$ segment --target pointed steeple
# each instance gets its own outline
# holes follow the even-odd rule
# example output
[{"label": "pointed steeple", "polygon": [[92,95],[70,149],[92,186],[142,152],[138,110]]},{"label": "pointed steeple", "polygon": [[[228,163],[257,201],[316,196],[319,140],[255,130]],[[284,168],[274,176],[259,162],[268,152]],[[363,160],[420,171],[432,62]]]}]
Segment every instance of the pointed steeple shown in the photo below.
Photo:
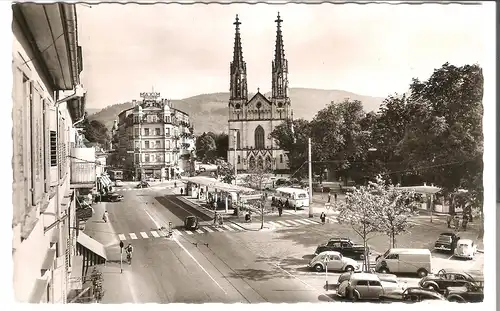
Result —
[{"label": "pointed steeple", "polygon": [[275,21],[277,24],[276,42],[275,47],[275,52],[274,59],[272,63],[272,98],[288,98],[287,90],[288,86],[287,73],[288,75],[288,63],[285,57],[283,38],[281,27],[282,20],[278,12],[277,18]]},{"label": "pointed steeple", "polygon": [[237,14],[234,24],[235,26],[235,34],[233,54],[233,60],[230,65],[230,71],[231,75],[230,80],[230,99],[247,99],[247,92],[246,69],[246,64],[243,59],[243,55],[241,41],[239,24],[240,25],[241,23]]}]

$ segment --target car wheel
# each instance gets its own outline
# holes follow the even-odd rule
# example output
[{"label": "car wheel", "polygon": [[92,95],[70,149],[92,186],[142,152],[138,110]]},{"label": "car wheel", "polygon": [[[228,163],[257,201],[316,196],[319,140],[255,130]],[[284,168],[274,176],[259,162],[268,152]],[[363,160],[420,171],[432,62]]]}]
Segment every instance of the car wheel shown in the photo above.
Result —
[{"label": "car wheel", "polygon": [[323,270],[323,268],[321,264],[317,264],[314,266],[314,270],[317,272],[322,272]]},{"label": "car wheel", "polygon": [[358,292],[353,290],[351,296],[352,301],[354,301],[355,302],[360,300],[359,294]]},{"label": "car wheel", "polygon": [[418,276],[422,278],[423,277],[427,276],[428,275],[428,271],[426,269],[422,268],[417,271]]},{"label": "car wheel", "polygon": [[360,260],[364,260],[365,259],[365,255],[363,254],[362,254],[359,256]]},{"label": "car wheel", "polygon": [[348,272],[354,271],[354,267],[350,265],[349,265],[345,267],[345,271]]},{"label": "car wheel", "polygon": [[384,267],[382,268],[380,268],[379,271],[380,273],[384,273],[385,274],[389,273],[389,272],[388,268]]},{"label": "car wheel", "polygon": [[458,297],[454,296],[450,297],[448,299],[449,302],[461,303],[465,303],[466,302],[462,299]]}]

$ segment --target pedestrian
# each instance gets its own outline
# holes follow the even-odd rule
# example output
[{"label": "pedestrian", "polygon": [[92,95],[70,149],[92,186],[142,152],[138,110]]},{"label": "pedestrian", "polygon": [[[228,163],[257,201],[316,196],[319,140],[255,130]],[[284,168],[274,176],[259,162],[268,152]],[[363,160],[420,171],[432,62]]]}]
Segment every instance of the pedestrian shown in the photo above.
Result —
[{"label": "pedestrian", "polygon": [[282,215],[282,212],[283,210],[281,206],[279,206],[278,209],[279,217],[283,216]]},{"label": "pedestrian", "polygon": [[175,181],[174,183],[174,188],[178,187],[177,186],[177,183]]},{"label": "pedestrian", "polygon": [[215,211],[214,218],[214,225],[217,225],[217,221],[218,215],[217,211]]},{"label": "pedestrian", "polygon": [[182,197],[183,194],[183,188],[180,188],[180,193]]},{"label": "pedestrian", "polygon": [[330,203],[331,199],[331,193],[329,192],[328,194],[327,203]]},{"label": "pedestrian", "polygon": [[324,212],[322,212],[320,216],[320,220],[321,220],[323,226],[325,224],[326,216]]},{"label": "pedestrian", "polygon": [[334,201],[337,202],[337,194],[335,191],[334,196]]},{"label": "pedestrian", "polygon": [[446,220],[447,224],[447,228],[451,228],[451,224],[452,218],[451,214],[448,214]]},{"label": "pedestrian", "polygon": [[458,215],[455,215],[453,222],[454,220],[454,226],[456,231],[459,231],[459,219]]}]

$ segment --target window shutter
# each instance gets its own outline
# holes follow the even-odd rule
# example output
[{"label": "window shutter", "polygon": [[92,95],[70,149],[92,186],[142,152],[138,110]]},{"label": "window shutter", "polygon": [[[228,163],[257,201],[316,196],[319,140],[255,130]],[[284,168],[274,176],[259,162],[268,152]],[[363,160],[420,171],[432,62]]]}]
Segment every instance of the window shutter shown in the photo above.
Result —
[{"label": "window shutter", "polygon": [[44,100],[43,108],[44,108],[43,112],[44,118],[43,126],[44,134],[44,160],[43,164],[44,164],[45,184],[44,189],[47,194],[50,189],[50,178],[51,156],[51,146],[50,123],[50,117],[51,115],[48,101]]},{"label": "window shutter", "polygon": [[32,205],[37,205],[42,198],[45,186],[44,169],[43,160],[44,162],[43,151],[43,126],[44,122],[43,113],[43,103],[40,90],[33,80],[31,83],[31,130],[30,132],[31,136],[31,170],[32,174],[31,178],[32,196]]}]

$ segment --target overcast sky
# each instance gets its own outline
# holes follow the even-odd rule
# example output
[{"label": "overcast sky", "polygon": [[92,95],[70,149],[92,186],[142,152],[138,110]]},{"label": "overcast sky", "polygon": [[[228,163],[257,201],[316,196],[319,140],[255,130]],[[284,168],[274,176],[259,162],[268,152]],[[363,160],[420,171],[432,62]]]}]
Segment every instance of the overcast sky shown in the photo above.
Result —
[{"label": "overcast sky", "polygon": [[90,7],[78,5],[79,39],[84,58],[83,82],[87,90],[87,108],[98,108],[139,98],[139,93],[153,88],[165,98],[180,99],[204,93],[227,92],[229,88],[229,64],[232,59],[235,15],[240,14],[243,57],[247,64],[249,92],[255,92],[258,87],[264,92],[271,89],[271,66],[276,35],[276,17],[278,10],[284,21],[282,25],[285,51],[289,64],[289,87],[301,87],[344,90],[364,95],[384,97],[395,92],[405,92],[413,77],[427,79],[434,69],[446,62],[459,65],[484,62],[483,10],[480,6],[440,5],[435,4],[417,5],[300,5],[296,4],[280,5],[216,5],[172,5],[101,4]]}]

